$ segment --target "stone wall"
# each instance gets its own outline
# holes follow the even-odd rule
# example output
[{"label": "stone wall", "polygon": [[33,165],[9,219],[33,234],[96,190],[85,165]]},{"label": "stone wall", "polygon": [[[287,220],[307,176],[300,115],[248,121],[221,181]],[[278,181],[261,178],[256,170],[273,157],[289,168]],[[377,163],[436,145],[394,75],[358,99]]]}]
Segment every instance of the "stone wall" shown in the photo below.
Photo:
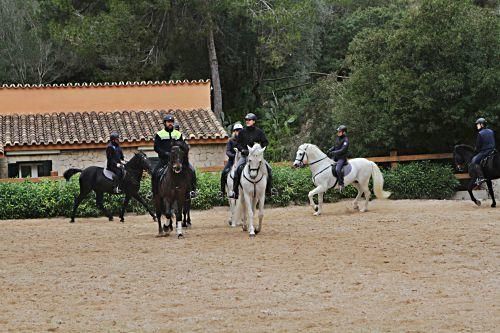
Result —
[{"label": "stone wall", "polygon": [[[48,154],[16,156],[10,156],[0,159],[0,178],[6,178],[8,174],[7,166],[9,163],[52,160],[52,170],[57,171],[60,176],[64,171],[70,168],[85,168],[91,166],[104,166],[106,161],[105,153],[105,149],[88,149],[86,150],[63,150],[58,154]],[[190,160],[196,168],[207,167],[213,167],[222,166],[224,162],[225,152],[225,144],[203,144],[201,145],[192,145],[190,152]],[[126,159],[130,159],[137,148],[124,148],[124,154]],[[157,153],[152,150],[145,150],[147,157],[157,157]]]}]

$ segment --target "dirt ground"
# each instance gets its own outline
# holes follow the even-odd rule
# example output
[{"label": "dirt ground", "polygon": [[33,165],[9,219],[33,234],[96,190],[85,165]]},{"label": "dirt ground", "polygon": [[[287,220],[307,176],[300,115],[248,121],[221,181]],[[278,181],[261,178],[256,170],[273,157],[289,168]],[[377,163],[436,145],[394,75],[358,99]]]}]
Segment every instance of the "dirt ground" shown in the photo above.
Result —
[{"label": "dirt ground", "polygon": [[500,208],[476,207],[468,201],[374,201],[366,214],[350,211],[348,201],[327,205],[322,217],[313,217],[310,207],[292,207],[266,210],[263,231],[253,240],[239,228],[230,228],[226,223],[226,208],[193,212],[193,227],[181,241],[175,237],[156,238],[157,225],[147,216],[128,216],[126,223],[108,222],[105,218],[79,219],[72,225],[65,219],[1,221],[0,233],[0,331],[103,332],[285,332],[290,331],[363,332],[500,332]]}]

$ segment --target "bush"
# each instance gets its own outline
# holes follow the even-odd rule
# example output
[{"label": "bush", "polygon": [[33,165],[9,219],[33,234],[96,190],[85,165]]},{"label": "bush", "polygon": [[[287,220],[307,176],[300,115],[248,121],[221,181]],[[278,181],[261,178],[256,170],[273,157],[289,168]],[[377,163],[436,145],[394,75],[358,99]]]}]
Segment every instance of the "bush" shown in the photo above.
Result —
[{"label": "bush", "polygon": [[[78,176],[74,176],[70,182],[46,180],[39,183],[34,183],[27,181],[20,183],[0,183],[0,219],[44,218],[59,216],[70,216],[72,209],[73,201],[79,190]],[[442,165],[422,162],[402,165],[393,170],[385,171],[385,187],[392,192],[391,199],[442,199],[451,197],[458,183],[450,168]],[[302,204],[308,202],[308,192],[314,188],[311,179],[311,174],[309,168],[299,169],[294,169],[284,166],[273,166],[274,184],[278,194],[268,199],[266,203],[276,206],[286,206],[290,204]],[[199,173],[198,178],[198,185],[199,195],[193,202],[192,209],[208,209],[216,206],[227,205],[227,200],[219,196],[220,184],[220,173]],[[93,194],[82,202],[77,211],[77,217],[98,217],[100,213],[95,204],[95,195]],[[325,202],[335,202],[344,198],[353,198],[356,194],[356,190],[349,185],[341,195],[338,191],[330,190],[324,196]],[[104,202],[106,208],[116,216],[119,212],[123,196],[105,195]],[[151,180],[149,176],[142,180],[140,192],[143,198],[148,199],[152,209],[151,196]],[[145,209],[133,199],[129,204],[128,211],[142,214],[146,213]]]},{"label": "bush", "polygon": [[443,199],[450,198],[454,193],[459,183],[455,176],[451,167],[428,162],[415,162],[417,163],[403,164],[399,165],[396,169],[390,170],[384,173],[385,183],[385,187],[392,192],[391,199]]}]

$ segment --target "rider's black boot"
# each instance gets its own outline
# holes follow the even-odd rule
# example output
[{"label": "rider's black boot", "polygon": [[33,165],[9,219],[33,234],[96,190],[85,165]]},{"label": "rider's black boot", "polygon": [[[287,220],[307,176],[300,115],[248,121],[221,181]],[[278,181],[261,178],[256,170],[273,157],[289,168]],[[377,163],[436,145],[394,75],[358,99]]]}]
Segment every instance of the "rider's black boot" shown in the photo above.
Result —
[{"label": "rider's black boot", "polygon": [[226,194],[225,191],[227,180],[228,172],[226,168],[222,171],[221,175],[220,184],[221,187],[220,188],[221,195],[223,198]]},{"label": "rider's black boot", "polygon": [[267,167],[268,177],[266,187],[266,195],[269,196],[273,195],[272,191],[273,187],[272,188],[273,184],[272,170],[269,166],[265,166]]}]

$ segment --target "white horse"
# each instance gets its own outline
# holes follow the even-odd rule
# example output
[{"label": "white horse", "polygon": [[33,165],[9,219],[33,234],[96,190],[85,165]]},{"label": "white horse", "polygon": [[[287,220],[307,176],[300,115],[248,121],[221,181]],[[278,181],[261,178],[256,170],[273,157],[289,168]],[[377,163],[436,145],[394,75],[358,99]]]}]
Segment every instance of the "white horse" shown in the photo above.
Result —
[{"label": "white horse", "polygon": [[[226,193],[230,193],[233,189],[234,177],[236,172],[237,166],[237,164],[241,156],[241,152],[236,148],[235,147],[235,152],[236,152],[233,165],[227,177],[226,182]],[[235,227],[237,226],[237,222],[235,218],[236,203],[236,199],[228,198],[229,202],[229,211],[228,224],[231,226]]]},{"label": "white horse", "polygon": [[[253,147],[248,147],[249,151],[246,164],[242,172],[240,180],[240,194],[236,204],[236,221],[243,221],[242,227],[244,231],[248,231],[251,238],[261,231],[263,217],[264,215],[265,193],[268,175],[266,164],[263,156],[265,149],[260,146],[257,142]],[[259,223],[257,228],[254,227],[254,218],[258,203],[260,212],[258,213]]]},{"label": "white horse", "polygon": [[[312,174],[312,180],[316,188],[309,192],[308,196],[311,205],[315,211],[314,215],[317,216],[321,214],[322,210],[323,196],[326,191],[337,184],[337,179],[333,175],[332,168],[335,168],[335,163],[324,153],[316,146],[312,144],[304,143],[298,147],[293,167],[302,167],[309,164]],[[344,175],[345,185],[351,184],[359,191],[353,203],[354,209],[358,209],[362,212],[367,211],[368,203],[370,198],[369,181],[373,176],[373,186],[376,197],[380,199],[386,199],[392,194],[383,190],[384,179],[382,174],[377,165],[373,162],[363,158],[350,159],[348,165],[344,167]],[[365,197],[365,207],[359,208],[358,201],[364,193]],[[318,204],[316,205],[314,201],[314,195],[318,194]]]}]

